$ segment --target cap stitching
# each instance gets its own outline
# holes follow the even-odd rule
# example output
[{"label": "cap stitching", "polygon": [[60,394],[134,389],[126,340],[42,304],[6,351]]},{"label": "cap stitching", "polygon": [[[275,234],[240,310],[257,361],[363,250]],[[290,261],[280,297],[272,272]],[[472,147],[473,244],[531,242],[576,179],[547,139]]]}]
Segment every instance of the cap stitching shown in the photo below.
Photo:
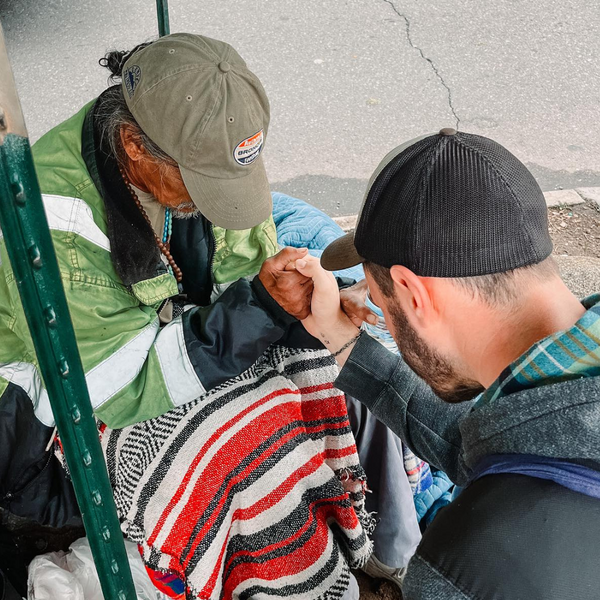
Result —
[{"label": "cap stitching", "polygon": [[[237,177],[230,177],[224,178],[207,175],[199,171],[194,170],[182,163],[178,163],[178,165],[202,177],[203,177],[220,181],[238,180],[249,176],[255,171],[255,167],[252,168]],[[261,156],[248,166],[251,166],[259,164],[258,161],[262,159],[262,156]]]},{"label": "cap stitching", "polygon": [[[203,45],[216,60],[221,60],[221,56],[217,54],[214,50],[206,41],[203,36],[199,36],[189,41],[194,45],[198,45],[193,42],[197,41],[202,43]],[[230,45],[225,42],[221,42],[227,47],[232,48]]]},{"label": "cap stitching", "polygon": [[[426,134],[413,139],[411,144],[403,148],[404,143],[393,149],[384,157],[370,177],[365,191],[363,195],[362,202],[357,217],[357,225],[360,221],[371,190],[375,185],[382,173],[388,168],[391,163],[399,157],[402,153],[416,144],[437,134],[433,134]],[[389,156],[388,160],[384,162],[384,160]]]},{"label": "cap stitching", "polygon": [[[247,92],[244,85],[237,85],[240,92],[246,102],[248,110],[251,111],[253,117],[258,120],[263,122],[261,129],[263,130],[265,129],[264,122],[260,114],[258,114],[254,111],[252,106],[253,104],[251,96]],[[236,73],[236,75],[246,83],[250,83],[245,80],[242,74]],[[257,94],[255,95],[260,96],[260,91],[256,90]],[[266,136],[267,132],[265,131],[264,134],[266,143]],[[263,88],[262,92],[266,97],[266,91],[265,93]],[[232,81],[232,86],[236,82]]]},{"label": "cap stitching", "polygon": [[[229,213],[224,213],[221,208],[212,204],[208,205],[204,204],[202,207],[198,207],[201,213],[210,221],[210,218],[204,213],[211,212],[214,214],[218,213],[217,218],[223,217],[226,214],[225,218],[231,223],[244,223],[248,220],[248,216],[257,212],[257,209],[253,207],[243,214],[236,216]],[[268,216],[259,223],[264,223],[272,214],[273,210],[271,206]],[[211,223],[215,223],[212,220]]]},{"label": "cap stitching", "polygon": [[[419,182],[418,197],[426,189],[426,185],[429,185],[429,180],[428,178],[438,158],[449,142],[450,138],[445,135],[436,149],[428,164],[424,166],[422,175]],[[416,248],[413,248],[413,255],[411,258],[411,263],[418,264],[417,268],[420,272],[423,268],[423,260],[421,257],[418,261],[414,261],[416,256],[422,256],[422,253],[418,252],[421,244],[423,209],[423,202],[419,201],[417,204],[417,223],[415,240]]]},{"label": "cap stitching", "polygon": [[[247,104],[247,108],[254,118],[258,120],[262,121],[260,115],[254,112],[252,104],[252,100],[246,89],[244,89],[244,86],[239,86],[240,92],[244,98]],[[261,130],[264,130],[264,121],[262,124]],[[264,132],[265,143],[266,141],[266,132]]]},{"label": "cap stitching", "polygon": [[225,57],[223,60],[226,62],[233,68],[234,65],[230,62],[230,57],[232,53],[233,49],[233,47],[231,46],[229,46],[225,55]]},{"label": "cap stitching", "polygon": [[[256,212],[256,209],[253,209],[251,212],[237,218],[232,216],[228,216],[224,217],[230,222],[235,223],[242,223],[247,221],[248,215]],[[212,212],[214,207],[212,206],[207,209],[204,205],[202,208],[199,208],[200,212],[208,219],[208,218],[203,211]],[[265,222],[272,214],[272,209],[268,217],[262,221],[257,224],[259,225]],[[218,218],[224,215],[221,212],[217,218]],[[225,226],[224,229],[228,229]],[[214,212],[219,212],[215,210]],[[214,221],[209,221],[212,223]]]},{"label": "cap stitching", "polygon": [[399,165],[395,162],[408,150],[418,143],[436,134],[431,134],[416,138],[413,143],[400,150],[397,147],[389,152],[384,159],[389,156],[391,157],[385,162],[382,160],[372,175],[369,182],[370,183],[367,187],[359,213],[354,231],[355,235],[364,223],[362,217],[367,204],[375,187],[378,186],[380,179],[389,178],[388,184],[384,186],[386,189],[390,181],[397,175],[398,171],[402,169],[403,165]]},{"label": "cap stitching", "polygon": [[[198,151],[200,142],[202,138],[203,134],[215,111],[217,106],[221,101],[223,97],[223,88],[225,84],[225,78],[222,74],[220,83],[218,87],[218,91],[215,98],[213,105],[210,110],[205,114],[204,119],[204,124],[196,137],[196,141],[193,147],[193,154],[195,155]],[[191,154],[190,159],[191,161]]]},{"label": "cap stitching", "polygon": [[196,65],[181,67],[175,71],[168,74],[164,76],[157,81],[140,95],[130,106],[130,110],[134,109],[141,100],[141,99],[158,85],[167,79],[174,76],[190,71],[204,71],[215,65],[204,65],[200,66]]},{"label": "cap stitching", "polygon": [[488,164],[507,187],[520,209],[520,222],[524,229],[527,235],[527,240],[530,245],[530,248],[537,257],[538,254],[534,246],[531,233],[529,227],[524,218],[524,207],[521,201],[504,176],[492,161],[491,159],[478,149],[470,145],[465,141],[460,139],[455,136],[456,142],[466,148],[476,153]]}]

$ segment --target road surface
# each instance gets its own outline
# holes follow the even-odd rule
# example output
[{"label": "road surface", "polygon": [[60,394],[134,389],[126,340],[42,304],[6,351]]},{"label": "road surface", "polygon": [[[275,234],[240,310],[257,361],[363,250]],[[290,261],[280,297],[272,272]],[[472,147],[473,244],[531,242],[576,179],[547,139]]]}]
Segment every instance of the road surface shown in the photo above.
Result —
[{"label": "road surface", "polygon": [[[272,104],[272,121],[265,154],[272,187],[307,199],[335,216],[355,213],[360,205],[368,177],[387,151],[404,140],[448,126],[492,137],[508,147],[531,168],[544,190],[600,185],[600,9],[589,0],[497,0],[493,2],[469,0],[170,0],[171,31],[191,31],[226,40],[235,46],[264,83]],[[106,87],[107,72],[96,63],[108,48],[126,49],[157,34],[154,0],[0,0],[0,15],[32,139],[69,116]]]}]

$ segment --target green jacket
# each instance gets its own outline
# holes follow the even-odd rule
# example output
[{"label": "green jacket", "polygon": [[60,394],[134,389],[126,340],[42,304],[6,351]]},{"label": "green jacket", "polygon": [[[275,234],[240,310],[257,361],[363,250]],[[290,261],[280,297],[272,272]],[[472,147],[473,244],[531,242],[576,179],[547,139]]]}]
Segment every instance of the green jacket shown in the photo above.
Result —
[{"label": "green jacket", "polygon": [[[37,141],[33,150],[44,203],[94,410],[98,417],[113,429],[149,419],[194,399],[251,366],[269,345],[280,338],[293,319],[275,304],[256,277],[251,283],[247,278],[257,273],[263,261],[277,251],[275,226],[272,219],[247,232],[230,232],[214,228],[203,218],[174,222],[171,250],[184,275],[182,284],[186,299],[182,301],[175,279],[164,267],[151,230],[139,212],[119,176],[117,165],[97,131],[93,102]],[[38,421],[51,428],[54,422],[48,398],[38,371],[38,364],[4,243],[0,238],[0,407],[7,407],[7,391],[11,385],[24,390],[31,399]],[[176,296],[186,311],[161,328],[157,313],[166,300]],[[227,289],[214,301],[216,287]]]}]

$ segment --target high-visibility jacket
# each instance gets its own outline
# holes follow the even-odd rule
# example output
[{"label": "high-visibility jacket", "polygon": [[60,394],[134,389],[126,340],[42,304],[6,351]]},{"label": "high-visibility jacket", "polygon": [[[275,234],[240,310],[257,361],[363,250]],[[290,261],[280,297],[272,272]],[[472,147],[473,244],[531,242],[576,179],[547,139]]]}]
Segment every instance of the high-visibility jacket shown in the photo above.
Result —
[{"label": "high-visibility jacket", "polygon": [[[45,135],[34,145],[33,152],[45,208],[94,411],[98,418],[114,429],[151,418],[190,401],[249,368],[270,344],[280,339],[295,320],[278,306],[254,276],[264,260],[277,252],[276,230],[272,218],[252,230],[236,233],[216,228],[203,218],[174,220],[170,251],[183,272],[182,290],[163,264],[152,231],[132,199],[119,174],[118,167],[98,129],[93,102]],[[69,511],[61,504],[60,491],[56,490],[55,504],[45,488],[31,501],[31,482],[42,472],[48,473],[48,485],[60,487],[61,476],[50,473],[48,443],[55,424],[4,242],[0,237],[0,504],[23,516],[34,516],[39,522],[65,524]],[[167,300],[185,295],[185,311],[162,327],[157,314]],[[44,498],[45,519],[26,504]],[[21,493],[24,487],[29,489],[26,499]],[[217,289],[227,288],[215,299]],[[38,476],[36,485],[46,485]]]}]

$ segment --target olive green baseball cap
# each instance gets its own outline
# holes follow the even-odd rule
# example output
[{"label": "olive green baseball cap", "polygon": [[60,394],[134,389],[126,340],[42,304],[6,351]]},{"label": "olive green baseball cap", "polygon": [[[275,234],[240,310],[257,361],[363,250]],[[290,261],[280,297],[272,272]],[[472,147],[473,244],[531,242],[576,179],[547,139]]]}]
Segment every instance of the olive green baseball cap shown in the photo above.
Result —
[{"label": "olive green baseball cap", "polygon": [[269,123],[270,111],[267,96],[259,80],[247,67],[245,62],[229,44],[203,36],[177,32],[161,38],[130,56],[123,66],[122,89],[129,109],[146,135],[178,163],[184,183],[194,203],[205,217],[215,225],[229,229],[249,229],[267,220],[272,213],[272,201],[262,155]]}]

